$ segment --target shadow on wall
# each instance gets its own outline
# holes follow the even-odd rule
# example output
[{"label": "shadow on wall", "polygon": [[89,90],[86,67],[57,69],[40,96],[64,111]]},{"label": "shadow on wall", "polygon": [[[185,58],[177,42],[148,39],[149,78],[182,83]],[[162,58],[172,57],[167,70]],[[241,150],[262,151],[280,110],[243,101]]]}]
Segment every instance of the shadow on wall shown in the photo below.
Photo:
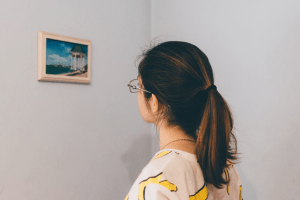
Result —
[{"label": "shadow on wall", "polygon": [[[242,191],[242,195],[243,199],[258,199],[257,192],[255,187],[251,181],[247,180],[247,179],[244,172],[243,171],[241,167],[240,168],[238,164],[234,166],[236,166],[237,167],[240,177],[242,185],[243,190]],[[244,197],[248,196],[247,197],[247,198]]]},{"label": "shadow on wall", "polygon": [[137,137],[134,137],[134,138],[130,140],[132,141],[129,149],[121,156],[121,160],[124,164],[127,169],[131,184],[132,183],[133,184],[136,179],[141,172],[144,167],[149,163],[153,155],[152,154],[152,135],[149,133],[145,133],[147,134],[142,134]]}]

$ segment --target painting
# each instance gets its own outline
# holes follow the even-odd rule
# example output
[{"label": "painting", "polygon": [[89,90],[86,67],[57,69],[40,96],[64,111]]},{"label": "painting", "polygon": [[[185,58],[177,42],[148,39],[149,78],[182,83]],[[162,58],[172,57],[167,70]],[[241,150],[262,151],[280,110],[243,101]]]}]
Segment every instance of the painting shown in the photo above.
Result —
[{"label": "painting", "polygon": [[41,81],[66,82],[71,83],[79,83],[90,84],[91,80],[91,41],[89,40],[82,39],[50,33],[38,31],[38,80]]}]

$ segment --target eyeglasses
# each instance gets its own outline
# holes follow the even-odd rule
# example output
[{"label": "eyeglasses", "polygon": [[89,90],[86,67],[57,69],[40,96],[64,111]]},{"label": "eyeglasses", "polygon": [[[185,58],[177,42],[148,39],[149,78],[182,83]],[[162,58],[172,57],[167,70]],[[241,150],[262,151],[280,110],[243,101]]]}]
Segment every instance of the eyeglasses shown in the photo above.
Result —
[{"label": "eyeglasses", "polygon": [[139,84],[138,79],[134,79],[132,80],[131,80],[127,86],[128,86],[131,93],[136,93],[140,91],[138,90],[141,90],[145,92],[152,93],[146,90],[142,89],[141,89]]}]

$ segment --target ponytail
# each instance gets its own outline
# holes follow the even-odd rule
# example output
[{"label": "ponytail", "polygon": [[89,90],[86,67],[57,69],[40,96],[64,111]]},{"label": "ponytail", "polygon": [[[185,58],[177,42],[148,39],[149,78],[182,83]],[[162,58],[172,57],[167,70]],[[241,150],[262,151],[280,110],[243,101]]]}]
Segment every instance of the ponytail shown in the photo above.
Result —
[{"label": "ponytail", "polygon": [[[206,182],[212,184],[217,188],[222,188],[222,184],[226,184],[230,181],[224,179],[223,174],[225,167],[227,167],[227,160],[229,159],[231,163],[237,159],[236,152],[236,139],[232,132],[233,125],[233,121],[229,107],[226,102],[217,90],[209,90],[207,100],[204,110],[198,134],[196,151],[198,162],[203,172],[204,178]],[[234,147],[231,146],[231,143],[234,143]]]}]

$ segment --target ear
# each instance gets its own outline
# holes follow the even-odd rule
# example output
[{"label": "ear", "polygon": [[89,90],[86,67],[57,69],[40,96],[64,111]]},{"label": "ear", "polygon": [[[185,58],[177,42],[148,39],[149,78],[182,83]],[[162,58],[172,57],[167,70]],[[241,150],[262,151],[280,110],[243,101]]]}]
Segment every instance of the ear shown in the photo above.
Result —
[{"label": "ear", "polygon": [[157,97],[153,94],[152,94],[149,100],[150,108],[153,114],[157,114],[159,110],[159,105]]}]

